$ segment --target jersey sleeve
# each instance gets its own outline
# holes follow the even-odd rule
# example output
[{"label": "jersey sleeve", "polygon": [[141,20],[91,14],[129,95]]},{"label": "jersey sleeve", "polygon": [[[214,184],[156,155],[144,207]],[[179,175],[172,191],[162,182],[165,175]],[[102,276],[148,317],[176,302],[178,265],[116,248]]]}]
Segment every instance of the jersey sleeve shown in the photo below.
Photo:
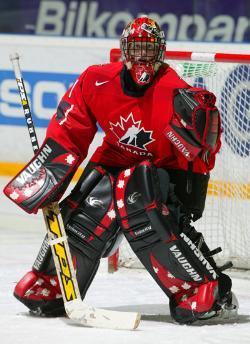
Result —
[{"label": "jersey sleeve", "polygon": [[86,158],[89,146],[91,143],[97,130],[96,121],[87,104],[84,96],[85,92],[84,90],[88,88],[88,68],[75,82],[62,98],[57,108],[56,112],[53,116],[49,124],[47,131],[46,138],[51,138],[63,146],[76,154],[79,158],[79,164]]}]

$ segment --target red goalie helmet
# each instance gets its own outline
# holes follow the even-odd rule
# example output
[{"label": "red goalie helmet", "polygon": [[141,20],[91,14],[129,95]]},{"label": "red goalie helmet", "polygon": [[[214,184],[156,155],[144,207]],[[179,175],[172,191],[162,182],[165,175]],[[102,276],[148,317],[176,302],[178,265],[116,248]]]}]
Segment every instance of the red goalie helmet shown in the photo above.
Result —
[{"label": "red goalie helmet", "polygon": [[155,74],[164,60],[164,55],[166,47],[166,43],[164,33],[155,21],[147,17],[141,17],[136,19],[125,27],[121,36],[120,41],[122,56],[122,58],[127,67],[130,72],[133,79],[137,85],[142,86],[149,84],[152,81]]}]

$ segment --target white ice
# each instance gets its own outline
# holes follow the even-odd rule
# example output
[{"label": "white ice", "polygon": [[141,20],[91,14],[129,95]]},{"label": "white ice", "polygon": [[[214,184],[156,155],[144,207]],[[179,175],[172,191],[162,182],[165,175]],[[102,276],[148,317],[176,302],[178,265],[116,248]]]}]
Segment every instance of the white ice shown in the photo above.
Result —
[{"label": "white ice", "polygon": [[[140,270],[130,271],[125,268],[114,274],[108,274],[105,260],[102,264],[86,298],[87,303],[99,307],[104,307],[116,310],[133,310],[152,315],[164,315],[163,322],[158,321],[158,317],[153,317],[156,321],[143,320],[136,331],[124,331],[86,328],[72,324],[65,318],[39,318],[30,316],[26,307],[16,300],[12,295],[16,282],[30,269],[36,255],[45,232],[43,221],[40,215],[35,216],[26,214],[15,206],[1,192],[0,199],[0,330],[0,344],[7,344],[51,344],[140,344],[197,344],[250,343],[250,279],[246,279],[243,274],[233,275],[234,290],[238,298],[240,306],[238,319],[230,323],[210,324],[199,326],[182,326],[173,323],[170,317],[167,298],[145,271]],[[7,178],[0,178],[0,184],[1,190],[7,182]]]}]

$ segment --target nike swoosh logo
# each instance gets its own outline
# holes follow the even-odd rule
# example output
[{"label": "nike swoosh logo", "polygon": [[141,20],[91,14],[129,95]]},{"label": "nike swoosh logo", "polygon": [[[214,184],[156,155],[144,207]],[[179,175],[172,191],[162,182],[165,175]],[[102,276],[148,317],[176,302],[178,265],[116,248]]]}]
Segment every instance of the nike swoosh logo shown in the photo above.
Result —
[{"label": "nike swoosh logo", "polygon": [[97,86],[103,85],[104,84],[110,81],[108,80],[109,81],[104,81],[102,82],[96,81],[95,84]]}]

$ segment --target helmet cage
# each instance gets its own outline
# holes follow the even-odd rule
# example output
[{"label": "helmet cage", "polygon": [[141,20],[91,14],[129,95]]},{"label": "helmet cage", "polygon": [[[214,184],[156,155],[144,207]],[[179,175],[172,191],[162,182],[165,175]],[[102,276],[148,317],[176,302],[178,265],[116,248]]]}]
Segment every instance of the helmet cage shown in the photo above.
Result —
[{"label": "helmet cage", "polygon": [[139,85],[144,85],[152,81],[153,78],[160,65],[164,62],[164,56],[166,47],[166,43],[164,33],[155,21],[146,17],[145,17],[135,19],[135,20],[127,25],[121,36],[120,42],[120,46],[123,60],[130,72],[135,82]]},{"label": "helmet cage", "polygon": [[165,40],[161,38],[147,37],[121,37],[121,45],[122,57],[125,62],[134,62],[141,61],[153,63],[160,62],[161,64],[164,60],[165,46]]}]

